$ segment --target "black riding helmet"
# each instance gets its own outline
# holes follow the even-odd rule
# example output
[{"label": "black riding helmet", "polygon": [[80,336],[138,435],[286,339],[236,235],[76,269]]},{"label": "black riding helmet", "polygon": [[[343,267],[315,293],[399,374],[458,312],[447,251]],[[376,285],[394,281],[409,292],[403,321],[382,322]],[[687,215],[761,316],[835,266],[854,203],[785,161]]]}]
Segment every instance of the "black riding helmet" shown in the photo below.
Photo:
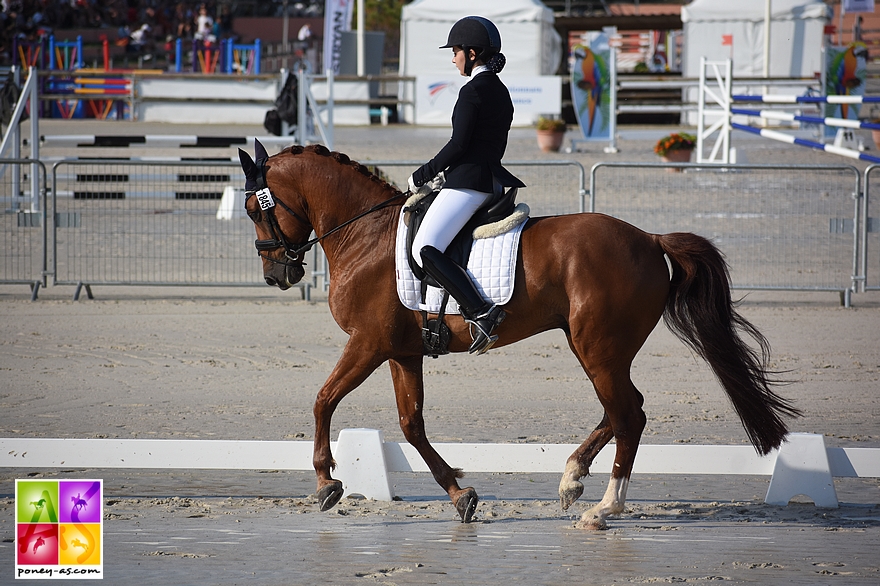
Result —
[{"label": "black riding helmet", "polygon": [[[499,31],[491,21],[483,17],[477,16],[467,16],[456,22],[451,29],[448,36],[447,44],[439,48],[451,48],[459,45],[466,51],[465,73],[470,76],[475,60],[487,62],[489,58],[501,51],[501,37]],[[468,58],[470,49],[474,50],[476,57],[473,61]]]}]

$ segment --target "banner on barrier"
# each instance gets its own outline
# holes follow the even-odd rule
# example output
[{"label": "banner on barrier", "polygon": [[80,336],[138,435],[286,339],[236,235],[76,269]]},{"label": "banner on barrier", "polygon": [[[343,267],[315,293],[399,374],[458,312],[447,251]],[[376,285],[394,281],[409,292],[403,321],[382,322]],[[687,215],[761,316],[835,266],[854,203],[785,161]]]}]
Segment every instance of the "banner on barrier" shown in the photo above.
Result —
[{"label": "banner on barrier", "polygon": [[[561,78],[557,76],[507,76],[503,74],[499,76],[508,88],[514,105],[514,126],[531,126],[539,115],[561,114]],[[416,77],[415,104],[415,123],[419,125],[449,125],[453,109],[460,90],[470,79],[454,74],[448,75],[422,75]]]}]

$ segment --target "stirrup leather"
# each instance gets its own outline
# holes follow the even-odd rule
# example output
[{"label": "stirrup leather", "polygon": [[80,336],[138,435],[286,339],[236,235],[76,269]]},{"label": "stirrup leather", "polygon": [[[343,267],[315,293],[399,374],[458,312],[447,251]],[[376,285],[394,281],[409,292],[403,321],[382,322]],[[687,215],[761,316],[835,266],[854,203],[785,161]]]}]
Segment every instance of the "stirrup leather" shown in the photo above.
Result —
[{"label": "stirrup leather", "polygon": [[490,349],[498,339],[498,335],[493,335],[492,333],[498,325],[502,323],[506,316],[504,309],[494,304],[488,311],[472,319],[464,320],[470,325],[470,331],[473,342],[469,349],[469,353],[480,355],[484,353]]}]

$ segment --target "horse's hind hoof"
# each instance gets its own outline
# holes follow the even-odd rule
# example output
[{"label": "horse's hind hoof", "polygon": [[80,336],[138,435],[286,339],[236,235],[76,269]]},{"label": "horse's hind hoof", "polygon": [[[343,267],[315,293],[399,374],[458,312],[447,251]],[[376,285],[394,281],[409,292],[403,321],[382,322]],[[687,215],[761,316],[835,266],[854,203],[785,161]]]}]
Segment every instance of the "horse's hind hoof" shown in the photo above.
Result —
[{"label": "horse's hind hoof", "polygon": [[321,511],[326,511],[334,507],[339,502],[343,495],[344,491],[342,483],[337,481],[337,482],[325,486],[318,491],[316,495],[319,502]]},{"label": "horse's hind hoof", "polygon": [[462,523],[467,523],[471,522],[479,500],[478,496],[474,489],[470,488],[465,491],[458,499],[455,504],[455,506],[461,518]]}]

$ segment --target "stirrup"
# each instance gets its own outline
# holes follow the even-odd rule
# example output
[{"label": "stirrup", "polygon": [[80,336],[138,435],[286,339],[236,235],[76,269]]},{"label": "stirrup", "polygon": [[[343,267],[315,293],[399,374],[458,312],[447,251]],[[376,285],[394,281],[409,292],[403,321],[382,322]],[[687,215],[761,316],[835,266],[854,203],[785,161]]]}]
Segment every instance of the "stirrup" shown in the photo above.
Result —
[{"label": "stirrup", "polygon": [[498,335],[491,334],[497,326],[505,320],[506,314],[502,308],[494,304],[489,310],[474,319],[466,319],[470,326],[470,330],[473,341],[469,349],[469,354],[474,354],[481,355],[490,349],[498,339]]}]

